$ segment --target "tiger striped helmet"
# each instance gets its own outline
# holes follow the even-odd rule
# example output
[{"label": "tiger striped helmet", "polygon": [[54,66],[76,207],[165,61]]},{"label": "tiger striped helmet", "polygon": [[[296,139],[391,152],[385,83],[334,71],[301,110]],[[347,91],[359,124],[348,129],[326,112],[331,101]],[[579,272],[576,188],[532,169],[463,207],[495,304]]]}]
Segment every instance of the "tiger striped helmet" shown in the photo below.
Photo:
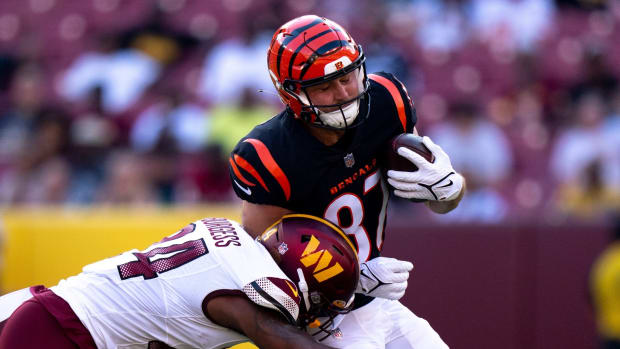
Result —
[{"label": "tiger striped helmet", "polygon": [[[272,39],[267,55],[269,74],[282,101],[295,117],[322,127],[340,129],[354,126],[367,117],[369,100],[367,91],[369,85],[365,69],[365,58],[362,49],[340,25],[328,19],[312,15],[307,15],[290,20],[276,31]],[[356,70],[359,94],[352,99],[339,104],[329,105],[314,105],[306,92],[306,88],[339,78]],[[327,122],[325,117],[319,117],[322,107],[336,107],[339,113],[335,122]],[[352,112],[351,104],[357,107]],[[357,116],[365,112],[364,118]],[[367,105],[361,105],[364,99]]]}]

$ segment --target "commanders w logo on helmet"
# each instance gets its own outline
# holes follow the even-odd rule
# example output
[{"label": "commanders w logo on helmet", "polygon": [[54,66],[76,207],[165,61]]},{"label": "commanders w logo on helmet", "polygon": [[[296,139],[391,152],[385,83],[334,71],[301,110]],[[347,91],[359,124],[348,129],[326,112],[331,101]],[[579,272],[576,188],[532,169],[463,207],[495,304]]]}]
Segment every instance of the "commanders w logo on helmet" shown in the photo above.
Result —
[{"label": "commanders w logo on helmet", "polygon": [[[265,246],[279,266],[291,279],[296,285],[303,300],[300,315],[300,326],[306,326],[326,332],[333,319],[337,314],[351,311],[355,290],[359,280],[359,262],[355,248],[344,232],[329,221],[314,216],[302,214],[291,214],[285,216],[268,229],[257,239]],[[281,245],[286,245],[286,249],[279,249]],[[317,322],[318,318],[327,320]]]},{"label": "commanders w logo on helmet", "polygon": [[337,262],[334,265],[330,266],[329,265],[333,258],[332,254],[327,250],[323,249],[323,250],[316,251],[320,245],[320,241],[313,235],[311,235],[310,240],[302,255],[301,261],[304,266],[308,267],[316,264],[316,267],[313,272],[315,279],[320,283],[339,274],[344,270],[341,265]]}]

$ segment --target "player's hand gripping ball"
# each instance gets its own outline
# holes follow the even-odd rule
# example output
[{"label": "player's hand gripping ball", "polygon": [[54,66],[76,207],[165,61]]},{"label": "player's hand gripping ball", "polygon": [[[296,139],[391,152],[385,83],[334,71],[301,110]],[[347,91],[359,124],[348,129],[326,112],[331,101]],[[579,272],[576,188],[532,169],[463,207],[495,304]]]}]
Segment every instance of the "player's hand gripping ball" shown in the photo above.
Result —
[{"label": "player's hand gripping ball", "polygon": [[[418,171],[418,167],[412,162],[398,153],[398,148],[403,147],[409,149],[422,156],[428,162],[432,163],[436,160],[433,154],[423,143],[423,137],[409,133],[402,133],[392,138],[385,149],[383,160],[384,176],[390,170],[413,172]],[[411,199],[411,201],[420,202],[428,201],[425,199]],[[391,185],[390,190],[395,190]]]},{"label": "player's hand gripping ball", "polygon": [[[404,134],[397,137],[389,148],[390,153],[387,157],[388,165],[383,165],[387,170],[387,180],[392,189],[395,196],[415,201],[429,200],[434,201],[448,201],[456,199],[462,192],[464,184],[464,178],[454,170],[448,155],[428,137],[420,137],[410,134]],[[400,157],[409,161],[411,165],[400,164]],[[405,166],[414,166],[407,169],[401,168]]]}]

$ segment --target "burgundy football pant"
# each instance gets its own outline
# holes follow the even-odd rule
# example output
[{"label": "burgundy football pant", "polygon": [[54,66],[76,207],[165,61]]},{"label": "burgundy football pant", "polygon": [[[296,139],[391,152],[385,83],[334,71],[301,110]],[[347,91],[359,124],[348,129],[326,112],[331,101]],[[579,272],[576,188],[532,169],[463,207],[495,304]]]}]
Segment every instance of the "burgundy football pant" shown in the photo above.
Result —
[{"label": "burgundy football pant", "polygon": [[41,286],[31,288],[34,297],[26,301],[20,306],[15,311],[1,326],[3,327],[0,333],[0,348],[12,348],[35,349],[43,348],[58,349],[91,348],[96,347],[90,334],[77,317],[66,302],[51,291]]},{"label": "burgundy football pant", "polygon": [[38,301],[31,299],[22,304],[7,321],[0,336],[0,348],[22,348],[26,349],[45,348],[69,349],[78,348],[65,334],[63,329],[58,322]]}]

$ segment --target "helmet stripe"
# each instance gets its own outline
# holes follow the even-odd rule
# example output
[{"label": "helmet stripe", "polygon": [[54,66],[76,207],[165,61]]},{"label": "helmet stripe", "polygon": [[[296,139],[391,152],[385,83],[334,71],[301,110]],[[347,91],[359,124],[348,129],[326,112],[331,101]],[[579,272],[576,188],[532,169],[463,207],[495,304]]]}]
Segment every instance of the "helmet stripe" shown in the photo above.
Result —
[{"label": "helmet stripe", "polygon": [[[315,52],[320,55],[322,55],[328,52],[333,49],[340,47],[344,47],[350,44],[346,41],[342,40],[335,40],[324,44],[318,48]],[[305,65],[302,70],[300,74],[300,76],[298,80],[303,80],[304,76],[311,66],[312,65]]]},{"label": "helmet stripe", "polygon": [[291,36],[286,38],[286,43],[283,39],[282,47],[280,47],[281,51],[278,56],[281,60],[280,65],[277,65],[279,75],[286,73],[286,71],[282,72],[279,70],[285,68],[286,66],[294,64],[294,63],[290,58],[298,47],[304,45],[304,43],[308,41],[308,36],[314,36],[323,31],[325,26],[320,24],[308,29],[304,32],[299,34],[294,37]]},{"label": "helmet stripe", "polygon": [[234,173],[236,177],[242,181],[244,183],[249,186],[255,186],[255,183],[253,183],[248,180],[242,175],[232,157],[230,157],[229,160],[229,162]]},{"label": "helmet stripe", "polygon": [[285,174],[274,159],[269,150],[264,143],[257,139],[249,138],[244,140],[244,142],[248,142],[254,147],[258,154],[261,161],[265,167],[274,177],[280,185],[282,189],[287,200],[289,200],[290,196],[291,189],[289,180]]},{"label": "helmet stripe", "polygon": [[377,82],[387,89],[391,95],[397,108],[399,118],[403,128],[403,131],[406,132],[406,126],[407,122],[406,117],[405,104],[398,88],[393,82],[386,78],[375,74],[369,74],[368,77],[373,80]]},{"label": "helmet stripe", "polygon": [[320,18],[313,21],[308,24],[298,28],[292,31],[288,36],[284,38],[281,45],[278,50],[277,61],[276,65],[278,77],[280,77],[280,72],[281,62],[282,56],[286,47],[302,33],[307,30],[323,22],[324,21]]},{"label": "helmet stripe", "polygon": [[265,183],[260,175],[252,165],[246,160],[242,157],[236,154],[234,154],[234,161],[239,164],[239,166],[255,178],[267,192],[270,192]]},{"label": "helmet stripe", "polygon": [[[294,52],[290,60],[290,64],[288,66],[288,76],[292,78],[292,71],[295,60],[295,59],[301,50],[306,47],[316,39],[317,39],[327,34],[334,32],[333,28],[328,28],[330,29],[321,32],[304,41]],[[320,53],[319,53],[317,49],[317,53],[322,54]]]}]

